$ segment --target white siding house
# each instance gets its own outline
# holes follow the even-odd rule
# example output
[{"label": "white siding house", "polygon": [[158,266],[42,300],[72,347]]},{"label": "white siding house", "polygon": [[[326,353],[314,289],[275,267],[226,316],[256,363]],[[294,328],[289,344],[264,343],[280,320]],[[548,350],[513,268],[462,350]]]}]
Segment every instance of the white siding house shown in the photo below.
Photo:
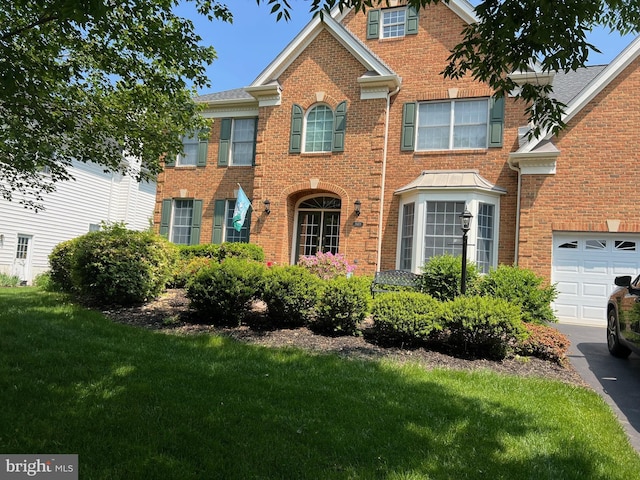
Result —
[{"label": "white siding house", "polygon": [[48,256],[57,244],[84,234],[93,229],[97,229],[101,222],[124,222],[129,229],[143,230],[149,228],[152,223],[156,188],[155,183],[139,183],[131,177],[118,174],[104,173],[99,165],[76,162],[69,170],[76,181],[58,182],[56,191],[44,197],[44,210],[35,212],[20,205],[18,195],[10,202],[0,199],[0,273],[18,276],[22,282],[31,283],[35,276],[49,269]]}]

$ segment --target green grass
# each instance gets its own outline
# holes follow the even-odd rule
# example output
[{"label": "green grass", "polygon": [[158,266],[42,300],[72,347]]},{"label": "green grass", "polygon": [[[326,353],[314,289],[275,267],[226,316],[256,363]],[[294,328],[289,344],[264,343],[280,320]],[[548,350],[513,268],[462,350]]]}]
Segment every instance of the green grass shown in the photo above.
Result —
[{"label": "green grass", "polygon": [[552,381],[503,376],[487,371],[471,373],[442,370],[427,371],[417,366],[340,359],[334,356],[311,355],[296,349],[273,349],[246,345],[216,336],[179,337],[112,323],[101,315],[69,304],[61,296],[30,288],[0,288],[0,453],[78,454],[81,479],[390,479],[536,479],[637,479],[640,461],[610,409],[593,391]]}]

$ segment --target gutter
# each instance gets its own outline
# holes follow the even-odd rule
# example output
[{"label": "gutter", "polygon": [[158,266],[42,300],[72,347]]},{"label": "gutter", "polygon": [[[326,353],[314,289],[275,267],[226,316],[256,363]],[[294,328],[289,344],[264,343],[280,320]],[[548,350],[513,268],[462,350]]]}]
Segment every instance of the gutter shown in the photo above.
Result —
[{"label": "gutter", "polygon": [[380,271],[381,258],[382,240],[383,227],[384,199],[386,183],[386,170],[387,164],[388,142],[389,121],[390,109],[390,99],[398,93],[400,89],[400,84],[394,90],[389,92],[386,97],[385,129],[384,140],[383,153],[382,172],[381,183],[380,206],[379,213],[378,234],[376,268],[376,272]]}]

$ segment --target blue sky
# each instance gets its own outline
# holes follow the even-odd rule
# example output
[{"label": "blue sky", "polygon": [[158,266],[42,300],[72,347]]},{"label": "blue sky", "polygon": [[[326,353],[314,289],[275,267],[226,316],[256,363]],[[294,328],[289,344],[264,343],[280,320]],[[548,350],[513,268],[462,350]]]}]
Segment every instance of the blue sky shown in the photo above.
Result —
[{"label": "blue sky", "polygon": [[[180,7],[177,13],[192,18],[196,26],[197,33],[201,36],[205,45],[213,45],[219,58],[206,70],[211,84],[210,88],[203,89],[198,93],[210,93],[248,86],[297,34],[312,17],[308,12],[310,1],[291,0],[292,9],[292,19],[288,22],[276,22],[276,16],[270,14],[270,7],[265,4],[257,5],[255,0],[236,0],[226,2],[234,16],[233,24],[217,21],[211,23],[192,13],[188,6]],[[632,41],[633,36],[621,37],[616,34],[611,34],[606,30],[601,29],[594,32],[590,39],[591,43],[599,47],[603,54],[592,54],[589,58],[589,65],[607,64]]]}]

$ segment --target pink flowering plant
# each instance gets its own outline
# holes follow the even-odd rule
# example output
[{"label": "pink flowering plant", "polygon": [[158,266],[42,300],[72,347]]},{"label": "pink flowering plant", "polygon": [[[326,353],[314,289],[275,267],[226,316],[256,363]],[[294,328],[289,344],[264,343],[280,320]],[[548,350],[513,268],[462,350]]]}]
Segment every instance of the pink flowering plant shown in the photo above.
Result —
[{"label": "pink flowering plant", "polygon": [[300,257],[298,264],[311,272],[321,278],[327,280],[342,276],[349,276],[355,270],[356,266],[350,264],[342,254],[334,254],[330,252],[325,253],[319,252],[316,255]]}]

